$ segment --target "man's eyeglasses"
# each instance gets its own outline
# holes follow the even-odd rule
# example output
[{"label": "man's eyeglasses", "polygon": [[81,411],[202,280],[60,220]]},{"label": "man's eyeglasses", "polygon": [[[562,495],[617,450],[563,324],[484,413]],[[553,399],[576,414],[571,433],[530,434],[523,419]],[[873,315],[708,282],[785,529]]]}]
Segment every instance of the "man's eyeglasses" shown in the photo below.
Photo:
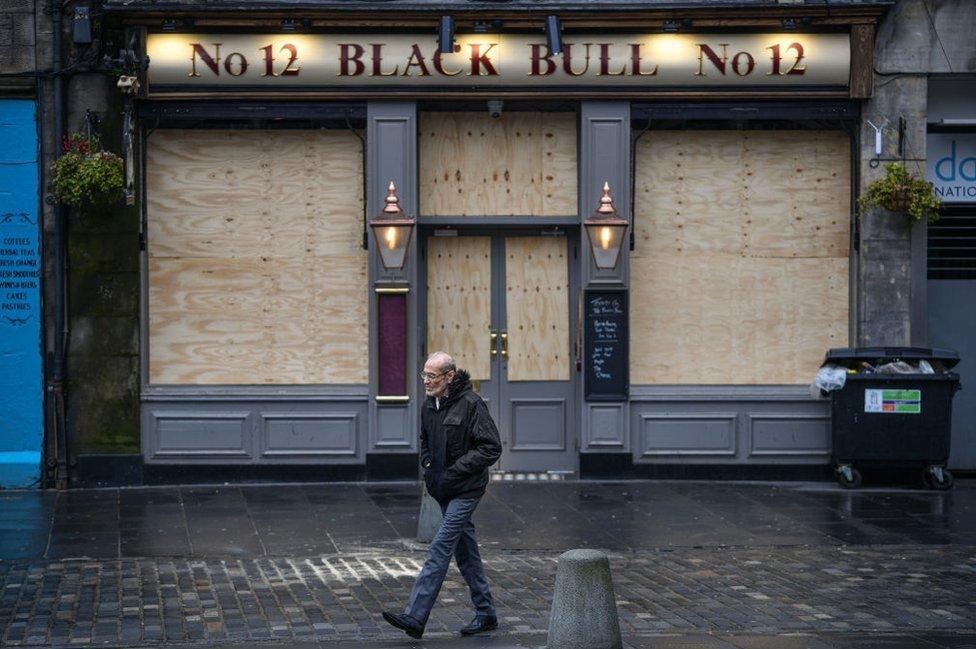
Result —
[{"label": "man's eyeglasses", "polygon": [[424,381],[432,381],[446,374],[448,372],[443,372],[436,374],[421,372],[419,377]]}]

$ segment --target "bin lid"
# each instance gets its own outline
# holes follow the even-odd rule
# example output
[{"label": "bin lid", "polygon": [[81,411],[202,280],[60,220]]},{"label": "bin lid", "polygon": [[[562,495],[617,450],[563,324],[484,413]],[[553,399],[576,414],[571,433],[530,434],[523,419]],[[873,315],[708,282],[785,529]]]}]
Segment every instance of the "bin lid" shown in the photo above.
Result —
[{"label": "bin lid", "polygon": [[853,348],[833,348],[828,350],[824,361],[850,368],[856,368],[861,361],[866,361],[875,366],[897,360],[901,360],[906,362],[924,360],[931,362],[938,361],[948,370],[956,366],[960,360],[958,353],[951,350],[936,348],[906,347],[857,347]]}]

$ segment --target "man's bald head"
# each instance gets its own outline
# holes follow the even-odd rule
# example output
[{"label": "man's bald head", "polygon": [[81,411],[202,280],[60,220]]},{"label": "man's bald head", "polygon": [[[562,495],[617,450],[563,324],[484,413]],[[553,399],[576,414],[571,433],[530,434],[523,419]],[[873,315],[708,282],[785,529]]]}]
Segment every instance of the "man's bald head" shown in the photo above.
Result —
[{"label": "man's bald head", "polygon": [[450,384],[454,377],[456,372],[455,360],[448,354],[440,350],[429,355],[425,363],[423,373],[425,377],[424,383],[425,393],[428,397],[445,397],[448,393]]},{"label": "man's bald head", "polygon": [[436,366],[439,372],[456,371],[456,363],[454,358],[445,352],[441,351],[436,351],[428,356],[425,366],[429,364]]}]

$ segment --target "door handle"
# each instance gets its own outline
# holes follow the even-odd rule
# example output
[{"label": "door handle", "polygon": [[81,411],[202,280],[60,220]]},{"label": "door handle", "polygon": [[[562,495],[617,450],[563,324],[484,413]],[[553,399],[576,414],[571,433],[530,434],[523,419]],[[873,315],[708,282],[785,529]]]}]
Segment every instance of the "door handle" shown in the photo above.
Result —
[{"label": "door handle", "polygon": [[497,343],[498,333],[494,330],[490,330],[490,355],[493,359],[497,354]]},{"label": "door handle", "polygon": [[508,352],[509,354],[508,345],[508,335],[506,331],[502,331],[500,334],[501,346],[501,354],[503,358],[508,358]]}]

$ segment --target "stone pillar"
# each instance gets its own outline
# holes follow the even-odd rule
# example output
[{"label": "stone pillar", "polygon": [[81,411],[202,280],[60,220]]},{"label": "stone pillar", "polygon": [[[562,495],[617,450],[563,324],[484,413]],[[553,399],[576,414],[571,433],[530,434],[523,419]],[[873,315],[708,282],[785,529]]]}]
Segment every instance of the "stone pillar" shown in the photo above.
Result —
[{"label": "stone pillar", "polygon": [[[919,0],[905,0],[897,4],[878,26],[875,47],[875,73],[873,98],[863,105],[858,158],[860,169],[859,195],[871,182],[884,175],[884,168],[891,160],[905,158],[906,168],[911,173],[924,177],[925,166],[927,78],[933,53],[930,21],[925,8]],[[907,227],[907,219],[878,208],[860,216],[859,263],[857,273],[857,343],[865,345],[904,345],[925,343],[926,306],[925,301],[926,264],[925,223]],[[866,121],[881,125],[887,118],[888,124],[883,135],[883,147],[880,155],[875,154],[875,131]],[[899,150],[899,118],[904,118],[906,125]],[[871,167],[874,158],[880,158],[875,167]],[[921,34],[931,38],[917,38]]]}]

